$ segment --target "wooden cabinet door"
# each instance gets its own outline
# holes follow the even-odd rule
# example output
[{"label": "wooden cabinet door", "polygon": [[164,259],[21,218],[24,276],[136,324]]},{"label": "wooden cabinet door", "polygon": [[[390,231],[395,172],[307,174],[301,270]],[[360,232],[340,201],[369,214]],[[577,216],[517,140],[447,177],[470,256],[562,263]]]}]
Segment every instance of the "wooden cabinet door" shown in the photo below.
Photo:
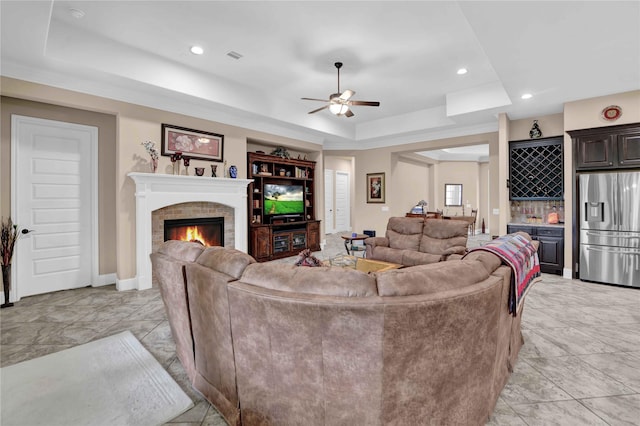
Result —
[{"label": "wooden cabinet door", "polygon": [[640,167],[640,131],[627,134],[622,134],[618,136],[617,146],[618,162],[620,167]]},{"label": "wooden cabinet door", "polygon": [[270,232],[270,228],[267,226],[263,226],[259,227],[251,228],[251,240],[252,254],[256,260],[261,259],[269,258],[271,254]]},{"label": "wooden cabinet door", "polygon": [[613,152],[615,148],[614,139],[615,136],[611,134],[600,134],[598,135],[589,135],[581,136],[576,138],[576,169],[608,168],[614,166],[615,153]]},{"label": "wooden cabinet door", "polygon": [[540,244],[538,251],[539,259],[542,272],[560,274],[562,273],[564,256],[564,247],[563,238],[558,237],[538,236],[537,239]]},{"label": "wooden cabinet door", "polygon": [[312,251],[316,251],[320,250],[320,237],[319,222],[309,222],[307,228],[307,235],[308,239],[307,240],[308,246]]}]

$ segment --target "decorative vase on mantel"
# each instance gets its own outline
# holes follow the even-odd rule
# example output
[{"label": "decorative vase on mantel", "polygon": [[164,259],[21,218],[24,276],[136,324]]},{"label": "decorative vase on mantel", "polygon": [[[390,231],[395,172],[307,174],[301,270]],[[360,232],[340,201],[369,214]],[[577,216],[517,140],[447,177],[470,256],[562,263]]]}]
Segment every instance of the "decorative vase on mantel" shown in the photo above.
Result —
[{"label": "decorative vase on mantel", "polygon": [[152,157],[151,162],[151,167],[152,173],[156,173],[158,166],[158,159],[153,159]]},{"label": "decorative vase on mantel", "polygon": [[8,265],[2,265],[2,277],[3,281],[4,299],[5,303],[0,306],[0,308],[10,307],[15,305],[9,301],[9,297],[11,286],[11,264]]}]

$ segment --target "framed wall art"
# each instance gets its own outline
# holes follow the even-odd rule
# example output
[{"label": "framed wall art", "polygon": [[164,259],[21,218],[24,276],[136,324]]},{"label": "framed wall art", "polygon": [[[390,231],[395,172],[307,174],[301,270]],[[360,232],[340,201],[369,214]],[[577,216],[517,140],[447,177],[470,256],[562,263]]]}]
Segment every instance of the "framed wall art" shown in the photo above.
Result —
[{"label": "framed wall art", "polygon": [[219,134],[174,126],[166,124],[162,124],[162,141],[161,152],[163,156],[170,156],[175,153],[180,152],[188,158],[223,162],[223,144],[224,136]]},{"label": "framed wall art", "polygon": [[367,203],[385,203],[385,173],[383,172],[381,173],[371,173],[366,175],[367,177],[366,181],[367,183]]}]

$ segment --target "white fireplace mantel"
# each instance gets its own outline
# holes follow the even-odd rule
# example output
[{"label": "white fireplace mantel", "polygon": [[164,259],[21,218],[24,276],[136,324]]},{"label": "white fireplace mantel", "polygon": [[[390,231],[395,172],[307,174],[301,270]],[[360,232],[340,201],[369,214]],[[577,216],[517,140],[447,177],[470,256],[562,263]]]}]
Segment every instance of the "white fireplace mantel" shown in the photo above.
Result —
[{"label": "white fireplace mantel", "polygon": [[150,256],[152,248],[152,211],[171,205],[190,202],[214,202],[229,206],[234,209],[235,241],[235,248],[242,251],[247,252],[248,243],[247,226],[247,185],[253,181],[246,179],[214,178],[191,176],[145,173],[129,173],[128,176],[136,183],[136,276],[137,290],[152,288],[152,280]]}]

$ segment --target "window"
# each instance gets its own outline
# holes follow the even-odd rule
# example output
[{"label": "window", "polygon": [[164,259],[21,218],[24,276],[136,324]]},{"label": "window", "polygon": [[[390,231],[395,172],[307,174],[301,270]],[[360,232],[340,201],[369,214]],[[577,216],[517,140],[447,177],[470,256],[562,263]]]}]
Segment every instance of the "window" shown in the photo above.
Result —
[{"label": "window", "polygon": [[462,184],[445,184],[445,206],[462,206]]}]

